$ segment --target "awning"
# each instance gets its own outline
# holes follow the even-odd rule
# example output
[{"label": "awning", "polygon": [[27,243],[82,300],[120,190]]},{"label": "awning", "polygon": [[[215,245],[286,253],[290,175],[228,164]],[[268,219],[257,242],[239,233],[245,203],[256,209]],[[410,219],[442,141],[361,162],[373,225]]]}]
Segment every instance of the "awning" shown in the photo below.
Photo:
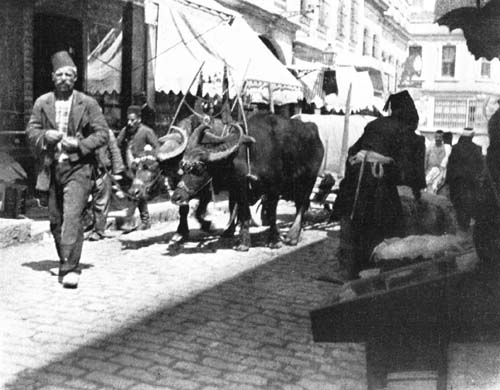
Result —
[{"label": "awning", "polygon": [[324,105],[324,100],[326,95],[332,93],[337,93],[338,89],[336,81],[336,72],[328,66],[318,62],[310,62],[298,59],[295,59],[295,64],[287,66],[296,76],[303,86],[304,99],[309,103],[314,103],[318,109]]},{"label": "awning", "polygon": [[373,107],[377,107],[372,81],[367,71],[359,72],[352,66],[338,66],[336,69],[336,77],[338,88],[338,94],[330,94],[325,97],[326,108],[329,110],[341,111],[345,112],[348,93],[350,85],[352,85],[350,104],[350,108],[352,112],[358,112],[365,109],[373,110]]},{"label": "awning", "polygon": [[[294,103],[303,97],[301,85],[278,59],[271,53],[241,16],[221,11],[220,6],[216,9],[208,8],[205,1],[201,7],[191,1],[181,0],[165,0],[159,4],[158,39],[155,79],[155,87],[157,91],[181,93],[187,93],[190,83],[203,62],[203,92],[211,95],[222,94],[222,77],[224,64],[226,63],[230,77],[230,96],[234,97],[246,80],[246,94],[251,96],[252,102],[268,102],[268,83],[272,85],[273,99],[276,104]],[[189,92],[195,94],[198,88],[199,80],[195,81]]]},{"label": "awning", "polygon": [[87,83],[86,90],[91,94],[100,94],[116,92],[121,92],[121,78],[122,56],[122,33],[121,28],[112,28],[108,33],[92,52],[88,55],[87,62]]},{"label": "awning", "polygon": [[384,91],[384,85],[382,77],[382,74],[380,70],[369,67],[356,67],[356,70],[360,72],[367,71],[372,82],[373,87],[374,91],[381,93],[385,92]]}]

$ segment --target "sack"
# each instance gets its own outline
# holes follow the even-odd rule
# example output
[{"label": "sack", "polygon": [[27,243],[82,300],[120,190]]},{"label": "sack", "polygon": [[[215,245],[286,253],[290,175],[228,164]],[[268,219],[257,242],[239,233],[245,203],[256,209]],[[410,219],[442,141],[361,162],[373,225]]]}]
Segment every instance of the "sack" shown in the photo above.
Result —
[{"label": "sack", "polygon": [[14,183],[5,183],[4,197],[3,198],[1,216],[4,218],[10,218],[14,219],[26,213],[26,208],[27,186],[25,185]]}]

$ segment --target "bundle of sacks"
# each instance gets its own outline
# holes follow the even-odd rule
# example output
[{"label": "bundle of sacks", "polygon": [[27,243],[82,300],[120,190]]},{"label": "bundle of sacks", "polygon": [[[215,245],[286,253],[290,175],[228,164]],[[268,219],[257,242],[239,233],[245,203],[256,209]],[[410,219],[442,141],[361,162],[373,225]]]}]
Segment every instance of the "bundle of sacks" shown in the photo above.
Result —
[{"label": "bundle of sacks", "polygon": [[372,253],[372,259],[376,264],[387,260],[404,259],[418,259],[416,258],[431,259],[440,256],[455,253],[462,253],[468,245],[462,236],[448,235],[439,236],[433,235],[413,235],[403,238],[393,238],[387,239],[376,246]]}]

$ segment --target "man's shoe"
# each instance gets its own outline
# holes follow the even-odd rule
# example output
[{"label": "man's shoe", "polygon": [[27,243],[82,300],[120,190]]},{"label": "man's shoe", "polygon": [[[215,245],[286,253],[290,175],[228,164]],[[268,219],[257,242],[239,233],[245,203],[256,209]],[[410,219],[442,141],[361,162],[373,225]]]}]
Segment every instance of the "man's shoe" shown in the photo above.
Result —
[{"label": "man's shoe", "polygon": [[127,222],[123,224],[120,229],[128,233],[129,232],[131,232],[137,229],[137,226],[130,222]]},{"label": "man's shoe", "polygon": [[80,276],[78,272],[71,271],[62,277],[62,284],[64,288],[77,288]]},{"label": "man's shoe", "polygon": [[140,222],[142,223],[138,226],[137,230],[147,230],[151,228],[151,223],[147,222],[148,223]]}]

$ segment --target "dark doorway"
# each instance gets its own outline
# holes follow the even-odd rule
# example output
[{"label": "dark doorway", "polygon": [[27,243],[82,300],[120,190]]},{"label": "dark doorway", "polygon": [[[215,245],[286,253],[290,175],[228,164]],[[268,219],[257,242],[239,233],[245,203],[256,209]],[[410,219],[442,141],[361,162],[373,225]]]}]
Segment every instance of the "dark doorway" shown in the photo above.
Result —
[{"label": "dark doorway", "polygon": [[35,99],[41,95],[52,90],[53,86],[51,77],[52,67],[50,59],[51,55],[60,50],[67,50],[73,58],[78,70],[78,79],[75,86],[76,89],[82,90],[83,68],[83,31],[82,24],[79,20],[58,15],[36,14],[34,18],[34,72],[33,95]]}]

